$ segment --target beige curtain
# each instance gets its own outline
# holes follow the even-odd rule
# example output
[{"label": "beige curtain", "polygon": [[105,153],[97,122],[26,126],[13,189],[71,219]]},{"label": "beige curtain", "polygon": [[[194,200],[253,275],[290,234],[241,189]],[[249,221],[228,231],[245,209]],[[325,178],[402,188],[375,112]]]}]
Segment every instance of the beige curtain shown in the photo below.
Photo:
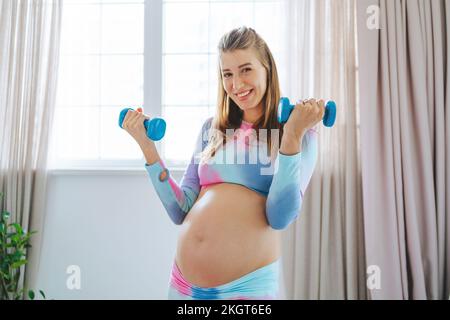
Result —
[{"label": "beige curtain", "polygon": [[[25,229],[39,231],[32,238],[32,247],[28,252],[28,264],[25,271],[25,288],[39,290],[34,287],[39,264],[41,238],[44,231],[44,204],[46,196],[46,168],[49,139],[49,131],[51,127],[55,102],[55,92],[59,50],[59,42],[62,0],[0,0],[0,7],[0,192],[5,193],[5,200],[0,203],[0,208],[11,212],[12,220],[21,224]],[[24,283],[23,271],[20,284]]]},{"label": "beige curtain", "polygon": [[358,144],[357,73],[355,15],[355,2],[351,0],[299,0],[291,1],[285,0],[284,5],[285,23],[284,42],[286,62],[281,73],[285,75],[283,93],[293,100],[315,97],[334,100],[337,104],[337,117],[335,125],[331,129],[321,126],[319,134],[319,156],[314,175],[305,195],[299,219],[283,233],[282,277],[286,299],[366,299],[365,266],[360,161]]},{"label": "beige curtain", "polygon": [[[367,264],[378,266],[381,272],[380,288],[371,290],[369,295],[374,299],[448,299],[450,291],[450,115],[449,49],[450,2],[441,0],[424,1],[420,0],[363,0],[358,2],[358,30],[360,66],[361,111],[361,136]],[[378,19],[379,29],[372,27],[377,15],[370,7],[379,9]]]}]

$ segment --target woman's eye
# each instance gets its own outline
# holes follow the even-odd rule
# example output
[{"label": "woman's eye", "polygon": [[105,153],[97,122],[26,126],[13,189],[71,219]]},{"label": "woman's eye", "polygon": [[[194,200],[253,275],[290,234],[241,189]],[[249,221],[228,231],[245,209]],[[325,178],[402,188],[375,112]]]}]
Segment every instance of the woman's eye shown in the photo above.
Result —
[{"label": "woman's eye", "polygon": [[[250,69],[252,68],[246,68],[242,69],[242,72],[246,72],[245,73],[252,70]],[[231,74],[232,73],[227,73],[223,75],[224,78],[228,78]]]}]

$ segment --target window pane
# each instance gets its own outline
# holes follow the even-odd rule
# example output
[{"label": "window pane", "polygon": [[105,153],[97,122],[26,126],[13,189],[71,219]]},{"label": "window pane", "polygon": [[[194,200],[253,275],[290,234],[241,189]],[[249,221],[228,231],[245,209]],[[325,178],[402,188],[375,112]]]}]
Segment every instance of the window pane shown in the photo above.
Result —
[{"label": "window pane", "polygon": [[55,117],[55,149],[53,153],[56,158],[68,160],[129,159],[143,159],[140,149],[117,124],[120,110],[127,106],[141,106],[143,102],[143,52],[144,30],[144,0],[129,1],[119,0],[70,0],[65,2],[62,25],[62,41],[57,97],[57,107]]},{"label": "window pane", "polygon": [[163,57],[163,77],[164,89],[162,100],[164,105],[192,105],[197,106],[202,105],[206,106],[208,103],[208,55],[167,55]]},{"label": "window pane", "polygon": [[[179,2],[183,3],[184,2],[189,3],[194,1],[192,0],[164,0],[164,2],[168,3]],[[193,0],[196,2],[207,2],[211,0],[209,0]]]},{"label": "window pane", "polygon": [[[143,80],[144,0],[65,0],[62,25],[61,58],[57,97],[57,111],[55,117],[57,147],[59,155],[68,159],[142,159],[141,151],[134,141],[117,123],[118,114],[123,107],[130,106],[134,108],[143,104]],[[173,161],[188,160],[192,152],[194,141],[204,119],[215,114],[217,99],[217,44],[223,34],[234,28],[244,25],[254,28],[266,41],[274,54],[280,48],[276,26],[280,24],[279,2],[274,0],[194,0],[163,1],[164,12],[162,31],[163,40],[162,93],[163,115],[168,125],[166,134],[161,145],[164,156]]]},{"label": "window pane", "polygon": [[143,53],[144,21],[144,5],[122,5],[104,5],[102,8],[102,53],[114,53],[118,54],[129,53]]},{"label": "window pane", "polygon": [[118,120],[120,112],[123,108],[121,107],[102,107],[100,115],[101,120],[100,157],[102,159],[141,159],[143,155],[141,149],[133,138],[124,130],[118,125]]},{"label": "window pane", "polygon": [[216,105],[217,101],[218,87],[218,67],[219,69],[218,62],[218,55],[214,54],[216,55],[210,55],[209,58],[209,104],[212,105]]},{"label": "window pane", "polygon": [[167,123],[166,134],[164,138],[164,159],[175,162],[182,160],[189,160],[194,150],[196,138],[200,131],[203,123],[208,117],[208,107],[166,107],[163,111],[163,116]]},{"label": "window pane", "polygon": [[101,105],[107,105],[126,106],[130,105],[139,106],[143,104],[143,57],[140,55],[134,55],[114,56],[104,55],[101,59]]},{"label": "window pane", "polygon": [[78,105],[99,105],[99,94],[100,90],[99,83],[99,56],[65,56],[60,59],[57,96],[57,106]]},{"label": "window pane", "polygon": [[64,0],[64,4],[77,4],[82,3],[101,4],[118,3],[122,3],[126,2],[127,4],[130,3],[143,3],[144,0]]},{"label": "window pane", "polygon": [[273,54],[274,50],[281,50],[281,41],[282,37],[280,35],[273,26],[281,26],[281,2],[255,2],[255,30],[266,42]]},{"label": "window pane", "polygon": [[217,46],[221,37],[226,33],[235,28],[244,25],[254,28],[253,23],[253,2],[239,2],[231,4],[224,2],[216,2],[218,3],[210,2],[210,21],[211,19],[210,27],[209,50],[213,53],[217,53]]},{"label": "window pane", "polygon": [[98,53],[100,50],[100,5],[63,5],[63,11],[61,37],[61,54],[89,54]]},{"label": "window pane", "polygon": [[[193,2],[244,2],[263,1],[274,1],[272,0],[164,0],[164,2],[169,2],[167,3],[174,2],[188,2],[186,3]],[[94,0],[90,0],[92,1]]]},{"label": "window pane", "polygon": [[217,106],[215,103],[214,105],[210,105],[208,109],[208,118],[210,117],[214,117],[216,113]]},{"label": "window pane", "polygon": [[97,159],[99,155],[98,153],[99,147],[99,109],[95,107],[69,107],[65,108],[56,108],[54,121],[55,129],[57,133],[56,140],[56,145],[58,152],[57,157],[61,159],[71,160],[80,159]]},{"label": "window pane", "polygon": [[174,3],[164,5],[164,16],[165,14],[163,33],[163,53],[199,53],[206,52],[208,48],[208,3]]}]

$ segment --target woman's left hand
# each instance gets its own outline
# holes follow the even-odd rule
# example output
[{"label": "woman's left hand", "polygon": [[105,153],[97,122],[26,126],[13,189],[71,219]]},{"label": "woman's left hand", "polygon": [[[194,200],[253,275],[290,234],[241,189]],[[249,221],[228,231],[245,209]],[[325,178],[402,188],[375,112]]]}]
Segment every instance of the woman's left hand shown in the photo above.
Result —
[{"label": "woman's left hand", "polygon": [[300,140],[304,134],[311,128],[315,126],[318,122],[322,120],[325,112],[325,104],[324,100],[308,99],[310,100],[301,101],[295,105],[287,121],[284,126],[283,130],[286,135]]},{"label": "woman's left hand", "polygon": [[283,134],[279,151],[283,154],[288,155],[292,155],[301,152],[301,143],[303,136],[306,132],[320,121],[322,120],[325,110],[325,104],[323,100],[308,99],[310,100],[297,103],[293,109],[288,119],[283,128]]}]

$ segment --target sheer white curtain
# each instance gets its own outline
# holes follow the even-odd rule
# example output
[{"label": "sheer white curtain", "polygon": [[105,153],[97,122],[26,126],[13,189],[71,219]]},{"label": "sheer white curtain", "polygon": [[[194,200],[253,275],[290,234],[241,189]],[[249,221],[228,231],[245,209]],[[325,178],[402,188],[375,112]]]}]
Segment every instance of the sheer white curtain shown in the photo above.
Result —
[{"label": "sheer white curtain", "polygon": [[337,120],[332,128],[320,127],[319,136],[319,159],[314,174],[305,196],[299,219],[283,233],[283,253],[282,284],[286,299],[366,299],[366,282],[361,192],[360,158],[358,149],[357,69],[355,19],[355,2],[351,0],[285,0],[283,6],[285,19],[283,35],[284,55],[280,68],[282,95],[287,96],[294,102],[299,99],[314,98],[333,99],[337,104]]},{"label": "sheer white curtain", "polygon": [[[49,130],[51,126],[55,101],[55,93],[59,51],[59,42],[62,0],[1,0],[0,5],[0,192],[5,193],[5,199],[0,204],[0,208],[11,212],[11,219],[20,224],[27,230],[35,230],[39,232],[32,236],[32,247],[27,254],[29,262],[26,268],[25,288],[34,289],[35,276],[39,266],[40,243],[43,231],[47,152],[49,143]],[[24,279],[22,271],[21,286]]]}]

